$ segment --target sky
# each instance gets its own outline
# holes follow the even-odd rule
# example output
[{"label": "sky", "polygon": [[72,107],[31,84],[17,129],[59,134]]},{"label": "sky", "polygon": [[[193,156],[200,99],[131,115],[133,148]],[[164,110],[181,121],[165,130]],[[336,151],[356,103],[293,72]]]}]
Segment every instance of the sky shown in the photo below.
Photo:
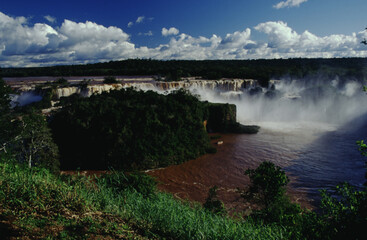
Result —
[{"label": "sky", "polygon": [[201,60],[206,59],[259,59],[313,57],[333,58],[338,57],[367,57],[367,47],[360,42],[367,37],[367,0],[361,0],[174,0],[72,0],[55,1],[45,0],[3,0],[0,6],[0,67],[21,67],[92,63],[135,58],[168,60],[177,59]]}]

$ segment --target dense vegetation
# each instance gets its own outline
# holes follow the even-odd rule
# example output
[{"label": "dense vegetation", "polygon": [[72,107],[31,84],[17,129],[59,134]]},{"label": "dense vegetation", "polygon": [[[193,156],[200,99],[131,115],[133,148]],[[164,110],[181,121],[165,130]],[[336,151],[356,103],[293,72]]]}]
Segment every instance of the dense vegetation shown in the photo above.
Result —
[{"label": "dense vegetation", "polygon": [[[283,189],[287,180],[284,172],[269,162],[265,162],[256,169],[246,171],[252,182],[251,190],[246,195],[255,197],[257,201],[264,203],[270,199],[274,200],[253,211],[249,216],[239,214],[234,218],[228,217],[222,203],[216,199],[215,188],[211,189],[207,201],[202,208],[199,204],[175,200],[171,195],[157,192],[154,179],[139,172],[127,175],[121,172],[114,172],[96,179],[92,179],[78,175],[56,175],[43,168],[20,165],[1,155],[0,160],[0,234],[6,239],[11,237],[39,239],[98,239],[102,238],[113,239],[117,238],[130,239],[277,239],[363,239],[367,232],[365,228],[367,221],[366,209],[367,199],[366,189],[356,190],[348,185],[339,186],[336,193],[324,193],[320,213],[300,209],[298,205],[290,202]],[[271,181],[272,185],[266,184],[267,180]]]},{"label": "dense vegetation", "polygon": [[152,168],[177,164],[187,160],[195,158],[214,149],[210,145],[208,136],[205,130],[203,122],[208,116],[208,110],[205,103],[201,102],[195,97],[182,90],[177,91],[165,96],[151,91],[146,92],[129,89],[95,95],[87,99],[81,98],[65,106],[53,116],[50,125],[61,154],[61,165],[63,169],[107,169],[111,168],[128,170]]},{"label": "dense vegetation", "polygon": [[0,235],[6,239],[11,237],[41,239],[182,239],[286,239],[286,232],[279,226],[269,226],[259,223],[219,216],[203,209],[200,205],[177,201],[172,196],[154,191],[154,184],[148,184],[152,181],[148,176],[134,175],[130,177],[118,172],[92,182],[83,176],[57,176],[44,169],[35,167],[31,169],[5,162],[1,157],[0,170],[0,216],[2,220],[0,227]]},{"label": "dense vegetation", "polygon": [[365,58],[316,59],[302,59],[298,59],[244,60],[215,60],[193,61],[186,60],[178,61],[169,61],[134,59],[120,61],[72,66],[61,66],[30,68],[0,68],[0,77],[50,76],[97,76],[136,75],[152,75],[166,77],[166,80],[178,80],[182,77],[197,76],[201,76],[208,79],[218,79],[223,77],[234,78],[244,78],[257,79],[263,85],[267,85],[269,78],[279,78],[283,77],[298,78],[317,77],[321,76],[328,79],[337,77],[344,78],[366,79],[367,61]]}]

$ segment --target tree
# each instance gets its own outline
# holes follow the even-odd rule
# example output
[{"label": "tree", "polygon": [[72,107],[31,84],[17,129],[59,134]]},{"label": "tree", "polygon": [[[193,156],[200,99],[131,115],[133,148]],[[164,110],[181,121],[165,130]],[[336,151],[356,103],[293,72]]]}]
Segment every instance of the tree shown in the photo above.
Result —
[{"label": "tree", "polygon": [[50,129],[49,129],[45,120],[44,116],[41,115],[34,112],[31,113],[22,117],[21,122],[22,129],[19,138],[16,145],[17,155],[19,161],[27,164],[30,168],[33,166],[41,166],[51,170],[51,171],[55,172],[59,170],[59,158],[58,147],[53,141]]},{"label": "tree", "polygon": [[285,192],[285,186],[288,184],[289,180],[284,171],[282,171],[280,167],[275,165],[270,162],[266,161],[261,163],[257,169],[247,169],[244,174],[249,176],[251,182],[250,191],[250,195],[255,196],[264,207],[267,208],[273,203],[283,196]]},{"label": "tree", "polygon": [[0,152],[5,151],[3,152],[7,153],[8,145],[13,141],[14,141],[18,133],[18,128],[17,123],[13,118],[12,113],[10,107],[10,101],[11,103],[10,94],[12,93],[12,89],[0,78]]},{"label": "tree", "polygon": [[270,223],[278,223],[291,229],[295,229],[300,220],[302,211],[299,205],[291,202],[289,198],[285,193],[285,186],[288,184],[289,180],[285,173],[279,166],[275,166],[273,163],[265,161],[266,162],[261,163],[257,169],[246,169],[245,174],[249,176],[251,182],[250,191],[242,195],[247,199],[255,199],[256,202],[261,209],[254,212],[250,215],[253,219]]}]

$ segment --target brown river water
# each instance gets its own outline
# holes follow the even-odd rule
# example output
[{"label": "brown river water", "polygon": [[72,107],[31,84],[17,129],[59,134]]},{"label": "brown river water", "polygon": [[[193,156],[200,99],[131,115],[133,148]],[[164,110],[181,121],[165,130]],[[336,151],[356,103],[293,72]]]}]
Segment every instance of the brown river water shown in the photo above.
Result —
[{"label": "brown river water", "polygon": [[347,181],[358,186],[362,185],[364,181],[364,158],[359,154],[355,141],[367,136],[366,126],[359,124],[351,124],[353,128],[322,123],[293,123],[285,124],[263,123],[263,127],[259,133],[254,135],[238,134],[221,134],[223,145],[217,145],[217,154],[208,154],[180,165],[172,166],[162,169],[152,170],[148,173],[158,179],[160,189],[174,194],[176,198],[204,203],[207,196],[209,189],[215,185],[219,187],[218,196],[230,211],[243,211],[249,207],[241,197],[237,189],[245,189],[249,184],[249,179],[243,172],[248,168],[255,168],[263,161],[270,161],[283,168],[291,180],[287,191],[293,201],[300,203],[302,207],[314,208],[319,200],[319,189],[332,187],[341,182]]}]

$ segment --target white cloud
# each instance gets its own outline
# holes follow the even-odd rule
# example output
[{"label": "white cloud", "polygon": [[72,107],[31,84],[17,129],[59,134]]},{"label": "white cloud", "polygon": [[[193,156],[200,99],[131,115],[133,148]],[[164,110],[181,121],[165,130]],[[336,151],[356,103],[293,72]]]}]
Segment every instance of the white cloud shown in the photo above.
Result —
[{"label": "white cloud", "polygon": [[122,29],[115,27],[107,27],[88,21],[84,23],[77,23],[66,19],[59,28],[54,28],[46,24],[41,23],[37,23],[32,26],[27,25],[27,20],[24,18],[12,18],[0,12],[0,64],[6,64],[10,66],[22,65],[27,66],[32,65],[51,64],[62,64],[81,63],[91,61],[93,62],[126,57],[134,57],[133,53],[135,49],[135,45],[129,41],[129,35],[125,33]]},{"label": "white cloud", "polygon": [[161,30],[162,35],[166,37],[167,36],[171,35],[175,35],[179,34],[179,30],[176,28],[172,27],[168,29],[164,28],[162,28],[162,32]]},{"label": "white cloud", "polygon": [[[248,28],[227,34],[223,37],[214,34],[210,37],[196,37],[183,33],[179,34],[179,30],[173,27],[162,29],[162,36],[172,36],[165,42],[154,48],[146,47],[137,47],[130,41],[130,36],[120,28],[112,26],[108,27],[89,21],[79,23],[69,20],[64,20],[60,26],[54,27],[44,23],[29,24],[26,18],[22,17],[13,18],[0,12],[0,66],[5,67],[13,67],[67,64],[75,64],[116,60],[131,58],[176,59],[254,59],[263,58],[334,57],[367,57],[367,48],[359,42],[367,37],[367,31],[363,31],[349,35],[337,34],[326,36],[318,36],[308,31],[298,33],[284,22],[269,22],[261,23],[252,29]],[[257,31],[265,34],[267,38],[260,41],[252,40],[252,31]],[[153,32],[149,31],[140,35],[152,36]]]},{"label": "white cloud", "polygon": [[[144,22],[146,18],[144,17],[146,16],[140,16],[136,19],[135,24],[139,24]],[[127,26],[130,28],[134,25],[134,22],[130,21]],[[151,21],[155,18],[148,18],[148,21]]]},{"label": "white cloud", "polygon": [[237,31],[232,34],[227,34],[225,38],[221,41],[221,47],[224,48],[242,48],[249,44],[254,44],[255,42],[251,40],[250,39],[251,33],[251,29],[247,28],[245,31],[241,32]]},{"label": "white cloud", "polygon": [[49,15],[47,15],[43,17],[49,22],[52,23],[56,23],[56,18]]},{"label": "white cloud", "polygon": [[153,36],[153,32],[151,31],[149,31],[145,33],[139,32],[138,35],[140,36],[144,35],[145,36]]},{"label": "white cloud", "polygon": [[142,23],[144,21],[145,17],[146,16],[139,16],[136,21],[136,23]]},{"label": "white cloud", "polygon": [[297,7],[301,4],[308,1],[309,0],[289,0],[285,1],[282,1],[273,6],[274,8],[278,9],[288,7],[288,8],[291,7]]},{"label": "white cloud", "polygon": [[266,49],[264,49],[267,54],[274,55],[281,57],[334,57],[357,56],[366,56],[367,52],[360,43],[360,39],[367,36],[367,33],[364,31],[357,34],[347,35],[340,34],[321,37],[315,35],[306,30],[301,34],[299,34],[286,25],[286,23],[280,21],[278,22],[270,22],[262,23],[256,26],[255,29],[268,35],[269,40],[266,45]]}]

